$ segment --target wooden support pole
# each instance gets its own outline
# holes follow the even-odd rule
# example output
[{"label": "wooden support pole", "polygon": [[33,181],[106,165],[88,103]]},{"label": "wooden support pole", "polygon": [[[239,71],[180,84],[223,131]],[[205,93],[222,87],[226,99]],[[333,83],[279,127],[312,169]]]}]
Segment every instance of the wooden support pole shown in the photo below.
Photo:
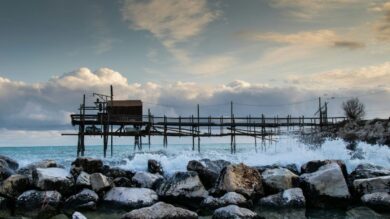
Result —
[{"label": "wooden support pole", "polygon": [[192,140],[192,149],[194,152],[195,148],[195,140],[194,125],[194,117],[192,114],[191,119],[191,126]]},{"label": "wooden support pole", "polygon": [[198,152],[200,152],[200,108],[198,103],[197,106],[197,121],[198,125],[197,128],[198,134],[197,132],[198,138]]},{"label": "wooden support pole", "polygon": [[148,109],[148,127],[149,125],[147,132],[148,130],[148,147],[150,151],[151,143],[151,131],[152,127],[151,114],[150,109]]}]

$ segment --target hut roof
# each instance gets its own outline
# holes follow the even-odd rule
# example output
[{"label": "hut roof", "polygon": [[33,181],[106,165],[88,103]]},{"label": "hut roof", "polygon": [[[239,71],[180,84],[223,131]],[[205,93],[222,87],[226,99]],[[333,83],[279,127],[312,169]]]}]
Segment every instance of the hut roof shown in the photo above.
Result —
[{"label": "hut roof", "polygon": [[127,107],[142,106],[142,101],[140,100],[115,100],[113,101],[108,101],[108,107]]}]

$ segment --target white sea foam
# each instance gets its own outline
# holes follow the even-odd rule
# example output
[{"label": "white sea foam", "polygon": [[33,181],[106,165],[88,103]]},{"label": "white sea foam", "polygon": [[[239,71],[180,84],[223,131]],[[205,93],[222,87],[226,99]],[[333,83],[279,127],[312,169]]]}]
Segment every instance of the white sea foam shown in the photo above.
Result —
[{"label": "white sea foam", "polygon": [[[134,152],[133,147],[121,145],[114,146],[114,158],[103,159],[107,164],[118,166],[128,169],[143,171],[147,169],[147,159],[154,159],[160,161],[166,173],[170,173],[186,170],[187,163],[191,160],[198,160],[206,158],[214,160],[221,159],[236,163],[244,163],[251,166],[276,164],[295,164],[299,167],[306,162],[311,160],[338,159],[345,161],[348,171],[352,171],[359,163],[370,163],[379,165],[390,168],[390,150],[389,146],[371,145],[364,143],[359,143],[354,151],[348,150],[345,143],[341,140],[326,141],[323,145],[317,147],[303,144],[294,138],[288,136],[284,136],[279,138],[277,142],[267,145],[262,148],[259,143],[256,151],[253,143],[249,144],[237,144],[237,154],[230,154],[230,144],[201,144],[201,153],[191,150],[192,145],[188,144],[171,144],[165,149],[160,145],[152,145],[150,151],[146,146],[142,152]],[[75,158],[76,146],[68,146],[66,147],[36,147],[14,148],[0,148],[0,153],[13,158],[19,162],[20,166],[24,166],[35,161],[46,159],[53,159],[57,161],[68,169],[71,163]],[[102,158],[102,146],[86,146],[86,156],[93,157]],[[122,160],[127,161],[123,164]]]}]

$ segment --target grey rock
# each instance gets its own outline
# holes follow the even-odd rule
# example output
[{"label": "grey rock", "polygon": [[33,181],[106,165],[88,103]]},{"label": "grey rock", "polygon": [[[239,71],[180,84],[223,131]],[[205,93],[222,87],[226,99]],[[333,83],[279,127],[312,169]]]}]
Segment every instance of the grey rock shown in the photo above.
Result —
[{"label": "grey rock", "polygon": [[390,192],[390,176],[382,176],[380,177],[371,178],[363,179],[358,179],[353,181],[353,186],[354,188],[357,193],[362,195],[367,194],[378,192]]},{"label": "grey rock", "polygon": [[76,172],[79,171],[84,171],[90,174],[95,173],[102,172],[103,168],[103,164],[102,160],[93,158],[85,157],[78,157],[74,162],[73,160],[72,165]]},{"label": "grey rock", "polygon": [[248,219],[259,218],[257,214],[254,212],[250,210],[245,208],[241,208],[235,205],[228,205],[230,206],[223,207],[216,210],[215,211],[212,217],[214,219]]},{"label": "grey rock", "polygon": [[220,173],[223,168],[231,164],[230,163],[230,162],[222,160],[215,160],[203,159],[199,161],[195,160],[190,161],[187,165],[187,170],[189,171],[193,171],[197,172],[203,184],[207,189],[213,187],[217,180]]},{"label": "grey rock", "polygon": [[301,174],[307,173],[311,173],[315,172],[321,167],[328,164],[334,163],[338,165],[341,169],[342,172],[345,179],[347,179],[348,175],[347,169],[345,164],[344,161],[340,160],[314,160],[310,161],[301,166]]},{"label": "grey rock", "polygon": [[69,193],[70,188],[74,185],[73,181],[68,171],[64,169],[55,167],[51,167],[53,168],[37,168],[33,171],[32,176],[34,185],[39,189],[48,191],[49,190],[56,190],[63,194],[68,193]]},{"label": "grey rock", "polygon": [[163,203],[165,202],[159,202],[151,206],[134,210],[130,212],[123,215],[121,219],[179,219],[183,218],[190,219],[197,219],[198,217],[197,213],[181,208],[173,206],[174,205]]},{"label": "grey rock", "polygon": [[60,204],[62,196],[59,192],[55,191],[46,191],[28,190],[19,196],[16,201],[16,208],[17,214],[24,215],[22,216],[36,217],[43,214],[46,210],[50,212],[55,210]]},{"label": "grey rock", "polygon": [[189,171],[187,172],[177,172],[172,176],[165,181],[160,184],[156,191],[159,196],[164,200],[171,202],[179,203],[183,204],[187,204],[189,203],[195,205],[200,203],[208,194],[208,193],[201,182],[196,172]]},{"label": "grey rock", "polygon": [[308,173],[300,175],[301,183],[301,187],[307,200],[307,204],[311,206],[320,207],[326,207],[330,206],[335,207],[346,207],[350,198],[349,190],[341,169],[337,163],[331,163],[320,167],[316,172]]},{"label": "grey rock", "polygon": [[28,165],[19,169],[17,172],[18,173],[24,175],[31,176],[34,170],[35,170],[38,168],[47,168],[56,167],[61,168],[63,167],[56,162],[57,161],[51,160],[44,160],[36,162],[35,162]]},{"label": "grey rock", "polygon": [[16,173],[15,172],[15,171],[10,168],[6,165],[7,166],[1,166],[0,169],[0,181],[2,181],[9,177],[10,176]]},{"label": "grey rock", "polygon": [[115,187],[134,187],[132,181],[129,179],[125,177],[118,177],[113,180],[113,183]]},{"label": "grey rock", "polygon": [[76,182],[76,186],[79,187],[87,187],[85,188],[91,187],[90,174],[87,173],[83,171],[82,170],[78,176],[77,175]]},{"label": "grey rock", "polygon": [[99,199],[98,195],[93,191],[88,189],[83,189],[82,191],[76,194],[71,196],[67,199],[66,200],[64,206],[65,209],[78,210],[94,210],[96,209],[96,205]]},{"label": "grey rock", "polygon": [[154,174],[146,172],[144,172],[140,171],[142,172],[138,172],[133,176],[132,180],[135,184],[136,186],[144,188],[155,188],[156,184],[160,182],[162,182],[163,178],[160,174]]},{"label": "grey rock", "polygon": [[304,208],[306,204],[306,200],[301,189],[299,188],[291,188],[277,194],[271,195],[260,199],[260,205],[263,206],[277,208]]},{"label": "grey rock", "polygon": [[271,193],[280,192],[286,189],[287,189],[300,186],[299,185],[299,176],[293,173],[289,170],[284,168],[275,168],[271,169],[267,169],[261,173],[262,176],[264,188]]},{"label": "grey rock", "polygon": [[126,170],[121,168],[115,167],[107,167],[109,168],[105,168],[102,173],[106,176],[109,177],[113,178],[124,177],[131,179],[134,175],[135,174],[134,172],[130,170]]},{"label": "grey rock", "polygon": [[15,160],[9,157],[2,155],[0,155],[0,160],[4,161],[6,162],[8,167],[13,170],[17,170],[19,166],[18,162]]},{"label": "grey rock", "polygon": [[153,174],[158,174],[163,175],[164,173],[163,168],[160,162],[156,161],[158,160],[149,159],[148,162],[148,172],[152,173]]},{"label": "grey rock", "polygon": [[104,202],[109,205],[114,206],[121,207],[129,209],[133,209],[138,208],[150,206],[157,202],[158,198],[156,192],[150,189],[144,188],[133,188],[119,187],[115,187],[108,191],[104,198]]},{"label": "grey rock", "polygon": [[207,210],[205,211],[207,212],[222,207],[230,205],[236,205],[244,207],[248,207],[249,203],[247,199],[242,195],[234,192],[229,192],[222,196],[223,197],[218,198],[211,196],[206,197],[202,202],[201,205],[201,209]]},{"label": "grey rock", "polygon": [[374,192],[376,193],[366,194],[361,197],[361,201],[367,206],[375,210],[382,211],[390,211],[390,194],[385,192]]},{"label": "grey rock", "polygon": [[0,194],[6,197],[11,198],[15,198],[31,187],[30,179],[27,176],[16,174],[9,177],[2,182],[0,186]]},{"label": "grey rock", "polygon": [[76,213],[75,211],[72,215],[72,219],[86,219],[88,218],[81,213],[76,211]]},{"label": "grey rock", "polygon": [[107,178],[107,177],[100,173],[94,173],[90,175],[90,180],[91,186],[94,191],[99,192],[107,189],[111,187],[111,185]]}]

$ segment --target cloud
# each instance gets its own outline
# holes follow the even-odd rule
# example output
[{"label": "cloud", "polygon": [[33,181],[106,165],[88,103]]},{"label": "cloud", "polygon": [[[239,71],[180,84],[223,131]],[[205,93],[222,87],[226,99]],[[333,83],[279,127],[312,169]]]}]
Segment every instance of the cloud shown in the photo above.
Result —
[{"label": "cloud", "polygon": [[387,2],[382,5],[377,7],[376,10],[377,11],[383,14],[383,17],[373,24],[376,34],[378,39],[381,40],[386,41],[390,40],[390,2]]},{"label": "cloud", "polygon": [[266,41],[280,43],[285,44],[312,46],[342,47],[353,49],[361,48],[366,45],[362,42],[350,40],[345,40],[334,31],[333,30],[323,29],[324,30],[310,31],[304,31],[296,33],[289,34],[285,34],[272,32],[265,33],[253,32],[241,32],[237,34],[245,39],[253,41]]},{"label": "cloud", "polygon": [[385,89],[390,91],[390,62],[386,62],[382,64],[369,66],[356,69],[337,69],[330,71],[310,75],[298,76],[290,76],[288,82],[312,89],[325,89],[330,87],[334,89],[354,89],[358,90],[381,89]]},{"label": "cloud", "polygon": [[366,47],[365,46],[365,44],[360,42],[354,41],[341,40],[339,41],[334,41],[334,47],[339,48],[358,49]]},{"label": "cloud", "polygon": [[[144,30],[153,34],[169,52],[175,59],[179,63],[174,68],[177,72],[201,75],[219,74],[223,73],[235,63],[234,57],[224,54],[208,55],[201,58],[193,56],[189,48],[185,47],[183,44],[194,38],[202,33],[208,24],[219,18],[221,14],[220,10],[210,8],[206,0],[200,0],[196,1],[190,0],[150,0],[146,1],[128,0],[123,3],[122,14],[124,20],[130,23],[130,28],[136,30]],[[155,62],[156,58],[154,54],[151,60]]]},{"label": "cloud", "polygon": [[[326,94],[333,95],[354,96],[380,90],[386,91],[381,98],[375,97],[373,106],[389,107],[390,98],[390,63],[382,63],[384,64],[357,69],[343,70],[337,70],[302,76],[297,75],[289,77],[287,86],[272,86],[267,84],[255,83],[241,80],[237,80],[230,83],[213,85],[206,83],[185,82],[181,81],[158,84],[149,82],[141,84],[137,83],[129,83],[125,77],[112,69],[104,68],[93,71],[87,68],[82,68],[53,78],[46,82],[31,84],[0,77],[0,129],[13,130],[65,130],[72,129],[69,115],[77,112],[78,107],[82,100],[82,94],[86,94],[88,104],[92,104],[95,98],[91,96],[93,92],[108,94],[110,84],[114,84],[114,99],[141,99],[144,103],[144,111],[149,107],[154,115],[162,115],[166,114],[172,116],[180,115],[187,116],[196,113],[196,103],[201,104],[201,115],[228,115],[230,101],[235,102],[235,115],[258,115],[262,113],[270,116],[291,114],[296,115],[312,115],[317,103],[312,101],[317,97]],[[341,113],[336,103],[334,113]],[[310,100],[301,104],[288,104],[296,102],[302,102],[302,100]]]},{"label": "cloud", "polygon": [[323,11],[331,9],[336,9],[342,6],[348,5],[354,3],[361,2],[365,1],[353,0],[328,0],[324,1],[320,0],[270,0],[270,6],[276,8],[286,9],[289,15],[301,19],[310,19],[314,17],[319,16]]}]

